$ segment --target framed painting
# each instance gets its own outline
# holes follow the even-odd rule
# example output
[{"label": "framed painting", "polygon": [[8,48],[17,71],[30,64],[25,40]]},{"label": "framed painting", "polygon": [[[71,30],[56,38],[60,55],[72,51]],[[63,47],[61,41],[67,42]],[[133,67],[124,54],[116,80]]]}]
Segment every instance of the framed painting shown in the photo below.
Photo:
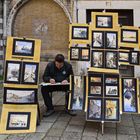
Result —
[{"label": "framed painting", "polygon": [[130,51],[130,62],[129,60],[130,64],[139,65],[139,51]]},{"label": "framed painting", "polygon": [[91,55],[91,67],[103,68],[104,66],[104,54],[103,50],[92,50]]},{"label": "framed painting", "polygon": [[105,31],[105,40],[106,44],[105,42],[105,48],[108,49],[118,49],[118,33],[116,32],[111,31],[107,31],[106,33]]},{"label": "framed painting", "polygon": [[23,69],[22,82],[21,80],[22,84],[37,84],[38,80],[38,74],[39,64],[38,63],[30,62],[23,62]]},{"label": "framed painting", "polygon": [[80,56],[80,60],[83,61],[90,61],[90,48],[80,48],[80,52],[81,52]]},{"label": "framed painting", "polygon": [[117,85],[106,85],[105,88],[105,97],[119,97],[119,89]]},{"label": "framed painting", "polygon": [[104,32],[102,31],[92,31],[92,48],[99,48],[103,49],[104,47]]},{"label": "framed painting", "polygon": [[119,85],[119,75],[109,74],[105,74],[104,77],[104,84],[107,85]]},{"label": "framed painting", "polygon": [[75,47],[71,47],[70,50],[70,60],[78,60],[76,61],[80,60],[80,48]]},{"label": "framed painting", "polygon": [[138,95],[137,90],[137,79],[135,78],[122,78],[122,111],[128,113],[137,113],[138,111],[138,104],[137,93]]},{"label": "framed painting", "polygon": [[102,121],[103,115],[103,109],[102,111],[103,105],[103,100],[101,98],[97,98],[89,97],[88,100],[87,115],[86,113],[87,119],[87,120],[94,121],[94,120],[97,121]]},{"label": "framed painting", "polygon": [[35,41],[31,40],[27,40],[14,38],[13,41],[13,48],[12,55],[23,56],[28,56],[33,57],[34,55],[34,53]]},{"label": "framed painting", "polygon": [[119,103],[119,99],[107,99],[107,97],[104,101],[104,120],[107,121],[119,121],[120,119],[120,114]]},{"label": "framed painting", "polygon": [[119,51],[119,61],[122,62],[129,62],[130,61],[130,57],[129,52]]},{"label": "framed painting", "polygon": [[17,61],[6,61],[5,74],[5,78],[4,82],[7,83],[14,83],[19,84],[20,83],[21,73],[21,67],[22,63]]},{"label": "framed painting", "polygon": [[85,27],[83,26],[72,26],[72,39],[81,40],[88,40],[89,38],[89,29],[86,25]]},{"label": "framed painting", "polygon": [[111,15],[96,15],[96,28],[112,28],[113,26],[113,19]]},{"label": "framed painting", "polygon": [[37,89],[32,89],[14,88],[4,87],[4,104],[36,104],[37,102]]}]

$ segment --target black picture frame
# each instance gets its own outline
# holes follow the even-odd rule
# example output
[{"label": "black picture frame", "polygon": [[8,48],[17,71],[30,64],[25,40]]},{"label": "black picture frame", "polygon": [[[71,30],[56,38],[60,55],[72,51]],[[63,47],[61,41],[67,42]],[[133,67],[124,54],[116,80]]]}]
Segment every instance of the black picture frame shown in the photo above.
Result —
[{"label": "black picture frame", "polygon": [[138,101],[137,96],[137,79],[135,78],[122,78],[122,112],[127,113],[138,113],[138,103],[137,99]]},{"label": "black picture frame", "polygon": [[127,52],[119,51],[119,62],[128,62],[129,64],[130,60],[130,56],[129,52]]},{"label": "black picture frame", "polygon": [[[133,43],[137,44],[138,42],[138,30],[126,29],[121,29],[121,42],[124,43]],[[131,34],[131,32],[132,32],[132,33]],[[127,36],[126,37],[126,35],[127,35]],[[125,38],[125,39],[124,40],[124,38]]]},{"label": "black picture frame", "polygon": [[92,31],[92,48],[96,48],[103,49],[104,47],[104,32],[102,31]]},{"label": "black picture frame", "polygon": [[110,69],[118,69],[118,52],[116,51],[105,51],[105,68]]},{"label": "black picture frame", "polygon": [[88,105],[87,109],[86,118],[88,121],[102,121],[103,117],[103,99],[102,98],[98,98],[88,97]]},{"label": "black picture frame", "polygon": [[112,28],[113,26],[113,17],[110,15],[96,15],[96,28]]},{"label": "black picture frame", "polygon": [[[102,68],[104,67],[104,51],[102,50],[92,50],[91,53],[91,67]],[[95,57],[96,55],[96,59]]]},{"label": "black picture frame", "polygon": [[119,75],[113,74],[104,74],[104,84],[107,85],[119,85]]},{"label": "black picture frame", "polygon": [[12,83],[19,84],[20,82],[21,76],[21,72],[22,62],[18,61],[6,61],[5,71],[5,75],[4,82],[7,83]]},{"label": "black picture frame", "polygon": [[[76,47],[71,47],[70,50],[70,60],[72,60],[79,61],[80,59],[80,48]],[[76,55],[76,56],[75,57],[75,55]]]},{"label": "black picture frame", "polygon": [[119,103],[119,99],[117,99],[105,98],[104,101],[104,121],[112,121],[110,122],[115,121],[119,121],[120,119],[120,110]]},{"label": "black picture frame", "polygon": [[90,48],[89,47],[87,48],[82,48],[81,46],[80,51],[80,61],[90,61]]},{"label": "black picture frame", "polygon": [[105,48],[108,49],[118,49],[118,33],[114,31],[106,31],[105,34]]},{"label": "black picture frame", "polygon": [[[72,75],[71,78],[71,82],[70,80],[71,84],[70,82],[72,88],[71,92],[71,96],[70,107],[72,110],[84,110],[85,106],[85,102],[86,88],[86,76]],[[78,87],[79,84],[80,87]],[[75,86],[76,84],[77,86]]]},{"label": "black picture frame", "polygon": [[[8,113],[7,123],[6,130],[29,130],[30,126],[31,112],[8,112]],[[24,123],[23,121],[23,116],[25,120],[26,119]],[[14,121],[12,124],[11,120],[12,122],[11,117]],[[26,122],[26,124],[25,128],[24,126],[20,126],[22,125],[25,125]],[[20,117],[20,116],[22,116],[21,120]],[[18,125],[20,125],[19,128]],[[17,123],[16,121],[17,118]]]},{"label": "black picture frame", "polygon": [[38,81],[38,76],[39,64],[34,62],[23,62],[23,73],[21,81],[22,84],[32,84],[36,85]]},{"label": "black picture frame", "polygon": [[140,60],[139,55],[140,54],[139,51],[130,51],[130,62],[129,60],[130,64],[139,65],[139,60],[140,62],[139,58]]},{"label": "black picture frame", "polygon": [[[72,34],[71,38],[75,40],[88,40],[89,38],[89,27],[85,26],[72,26]],[[77,34],[76,36],[76,32],[77,30]]]},{"label": "black picture frame", "polygon": [[34,40],[22,39],[14,38],[13,41],[13,46],[12,55],[20,56],[20,57],[25,56],[28,57],[26,56],[30,57],[33,57],[34,55],[35,45],[35,41]]},{"label": "black picture frame", "polygon": [[38,102],[37,93],[38,90],[36,89],[28,88],[30,89],[20,88],[14,88],[4,87],[4,104],[36,104]]}]

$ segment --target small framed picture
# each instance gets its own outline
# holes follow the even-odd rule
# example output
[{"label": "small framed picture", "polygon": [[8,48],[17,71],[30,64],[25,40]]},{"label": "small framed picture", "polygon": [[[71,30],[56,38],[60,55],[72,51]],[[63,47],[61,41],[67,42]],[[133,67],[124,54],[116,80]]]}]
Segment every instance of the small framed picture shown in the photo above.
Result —
[{"label": "small framed picture", "polygon": [[139,65],[139,51],[130,51],[130,64]]},{"label": "small framed picture", "polygon": [[105,97],[119,97],[119,89],[117,85],[106,85],[105,88]]},{"label": "small framed picture", "polygon": [[21,67],[22,63],[17,61],[6,61],[5,76],[5,81],[3,82],[8,83],[18,83],[16,84],[20,83],[21,69]]},{"label": "small framed picture", "polygon": [[113,26],[113,20],[112,16],[108,15],[109,16],[105,15],[96,15],[96,28],[112,28]]},{"label": "small framed picture", "polygon": [[90,85],[89,94],[89,96],[102,96],[103,94],[103,85]]},{"label": "small framed picture", "polygon": [[33,104],[37,103],[37,89],[33,89],[13,88],[4,87],[4,104]]},{"label": "small framed picture", "polygon": [[93,31],[92,34],[92,48],[102,48],[103,50],[104,46],[104,32],[100,31]]},{"label": "small framed picture", "polygon": [[111,69],[118,69],[118,52],[116,51],[106,51],[105,54],[105,67]]},{"label": "small framed picture", "polygon": [[28,56],[33,57],[34,55],[34,53],[35,41],[31,40],[18,39],[14,38],[13,41],[13,50],[12,55],[23,56]]},{"label": "small framed picture", "polygon": [[104,52],[100,50],[92,50],[91,57],[91,67],[95,67],[102,68],[104,67]]},{"label": "small framed picture", "polygon": [[127,52],[119,51],[119,61],[122,62],[129,62],[130,61],[130,57],[129,52]]},{"label": "small framed picture", "polygon": [[30,121],[31,113],[29,112],[8,112],[8,118],[6,130],[29,130],[30,125]]},{"label": "small framed picture", "polygon": [[106,98],[104,102],[104,113],[105,111],[104,116],[104,120],[107,121],[119,121],[120,120],[120,116],[119,103],[119,99],[108,99]]},{"label": "small framed picture", "polygon": [[138,41],[138,30],[133,30],[129,29],[131,30],[127,29],[121,29],[121,42],[124,43],[136,43],[137,45]]},{"label": "small framed picture", "polygon": [[90,59],[90,48],[80,48],[81,52],[80,50],[81,53],[80,56],[80,60],[83,61],[89,61]]},{"label": "small framed picture", "polygon": [[92,121],[97,120],[95,121],[99,120],[97,121],[102,121],[102,117],[103,113],[102,109],[103,105],[103,102],[101,98],[90,98],[89,96],[88,101],[88,106],[86,117],[87,115],[87,120],[91,120]]},{"label": "small framed picture", "polygon": [[25,84],[37,84],[38,80],[38,72],[39,64],[38,63],[28,62],[23,62],[23,70],[22,83]]},{"label": "small framed picture", "polygon": [[103,75],[98,73],[89,73],[88,76],[89,80],[89,84],[102,84],[103,82]]},{"label": "small framed picture", "polygon": [[85,26],[86,27],[82,26],[72,26],[72,39],[74,39],[79,40],[77,39],[82,40],[88,40],[89,38],[89,28]]},{"label": "small framed picture", "polygon": [[113,32],[112,30],[112,32],[110,31],[108,32],[106,32],[105,36],[105,40],[106,44],[105,45],[106,49],[118,49],[118,33],[117,32]]},{"label": "small framed picture", "polygon": [[70,60],[77,60],[77,62],[80,58],[80,48],[72,47],[70,49]]},{"label": "small framed picture", "polygon": [[137,99],[138,101],[137,96],[137,79],[135,78],[122,78],[122,110],[123,112],[132,113],[137,113],[138,111],[138,104]]},{"label": "small framed picture", "polygon": [[119,75],[111,74],[105,74],[104,77],[104,84],[107,85],[119,85]]},{"label": "small framed picture", "polygon": [[84,76],[80,76],[76,75],[78,76],[74,75],[76,76],[71,76],[71,82],[70,82],[72,87],[71,98],[71,104],[70,108],[73,110],[83,110],[85,106],[85,101],[86,87],[85,88],[86,84],[86,77]]}]

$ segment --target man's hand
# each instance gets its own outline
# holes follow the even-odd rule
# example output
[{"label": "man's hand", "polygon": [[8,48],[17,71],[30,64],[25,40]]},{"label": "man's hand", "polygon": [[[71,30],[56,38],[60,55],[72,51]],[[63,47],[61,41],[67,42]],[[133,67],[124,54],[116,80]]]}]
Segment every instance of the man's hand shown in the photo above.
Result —
[{"label": "man's hand", "polygon": [[65,84],[69,83],[68,82],[67,80],[64,80],[60,83]]},{"label": "man's hand", "polygon": [[55,79],[50,79],[50,83],[53,84],[55,84],[55,82],[56,84]]}]

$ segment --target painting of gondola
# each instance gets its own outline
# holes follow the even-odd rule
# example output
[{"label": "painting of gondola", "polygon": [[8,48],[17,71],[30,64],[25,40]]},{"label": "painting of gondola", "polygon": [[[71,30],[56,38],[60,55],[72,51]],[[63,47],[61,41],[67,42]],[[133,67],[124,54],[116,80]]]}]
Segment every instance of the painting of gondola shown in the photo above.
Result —
[{"label": "painting of gondola", "polygon": [[103,48],[104,46],[104,32],[100,31],[93,31],[92,34],[92,48]]},{"label": "painting of gondola", "polygon": [[19,88],[10,88],[4,87],[4,103],[7,104],[33,104],[37,103],[37,89],[27,89],[23,88],[25,89]]},{"label": "painting of gondola", "polygon": [[98,121],[96,120],[101,121],[102,119],[102,113],[103,115],[102,108],[102,103],[103,105],[102,99],[98,98],[88,98],[88,102],[87,113],[86,117],[87,115],[87,120],[93,120],[91,121],[95,120]]},{"label": "painting of gondola", "polygon": [[122,108],[123,112],[136,113],[138,112],[138,104],[137,99],[138,101],[137,97],[137,93],[138,95],[137,90],[137,79],[133,78],[122,78]]},{"label": "painting of gondola", "polygon": [[8,83],[20,83],[21,69],[21,62],[15,61],[6,61],[6,65],[5,76],[5,81],[3,82]]},{"label": "painting of gondola", "polygon": [[139,51],[130,51],[130,64],[139,65]]},{"label": "painting of gondola", "polygon": [[20,57],[25,56],[28,57],[26,56],[33,57],[34,55],[34,53],[35,41],[31,40],[27,40],[14,38],[13,41],[13,50],[12,55],[20,56]]},{"label": "painting of gondola", "polygon": [[70,50],[70,60],[77,60],[77,62],[80,58],[80,49],[75,47],[71,47]]},{"label": "painting of gondola", "polygon": [[39,69],[38,65],[39,67],[38,63],[26,62],[24,62],[23,65],[23,70],[22,83],[25,84],[37,84],[38,80],[38,67]]},{"label": "painting of gondola", "polygon": [[30,124],[30,119],[31,113],[29,112],[8,112],[8,117],[6,130],[29,130]]},{"label": "painting of gondola", "polygon": [[105,113],[104,114],[104,120],[107,121],[119,121],[120,117],[119,114],[119,99],[105,99],[104,104]]},{"label": "painting of gondola", "polygon": [[72,39],[74,39],[79,40],[77,39],[82,40],[88,40],[89,36],[89,28],[85,26],[86,27],[82,26],[72,26]]}]

